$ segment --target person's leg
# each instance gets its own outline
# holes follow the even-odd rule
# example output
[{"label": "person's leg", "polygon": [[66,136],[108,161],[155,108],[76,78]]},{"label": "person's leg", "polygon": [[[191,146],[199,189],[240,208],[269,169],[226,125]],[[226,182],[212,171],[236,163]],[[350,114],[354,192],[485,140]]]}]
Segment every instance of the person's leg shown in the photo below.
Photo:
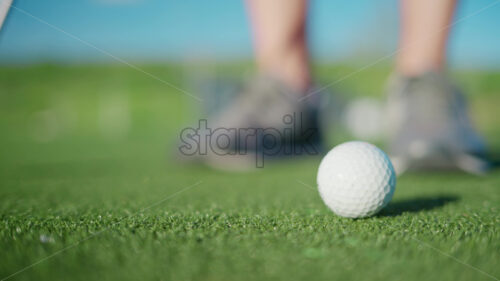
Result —
[{"label": "person's leg", "polygon": [[12,3],[12,0],[5,0],[0,2],[0,31],[1,29],[3,24],[7,16],[9,10]]},{"label": "person's leg", "polygon": [[310,86],[310,79],[306,33],[307,0],[247,0],[253,31],[258,74],[242,86],[240,92],[236,94],[232,100],[208,117],[208,126],[214,130],[227,130],[228,140],[224,147],[209,150],[204,154],[188,158],[191,160],[203,162],[215,168],[231,170],[238,169],[249,169],[253,167],[263,167],[265,158],[281,158],[286,155],[291,156],[318,154],[322,148],[322,142],[318,116],[319,100],[301,101],[300,97],[305,94]]},{"label": "person's leg", "polygon": [[401,0],[401,28],[399,45],[400,49],[397,59],[397,71],[401,74],[407,76],[412,76],[421,74],[428,71],[441,72],[445,66],[446,58],[446,45],[456,2],[455,0]]},{"label": "person's leg", "polygon": [[306,24],[307,0],[248,0],[248,6],[253,29],[256,58],[258,68],[260,73],[272,75],[298,90],[304,92],[310,84],[310,77],[308,61],[308,53],[306,41]]},{"label": "person's leg", "polygon": [[450,83],[445,73],[446,53],[446,45],[456,0],[402,0],[400,51],[397,60],[395,73],[390,79],[388,96],[387,121],[390,136],[389,152],[395,168],[399,173],[408,169],[460,169],[473,173],[484,173],[490,166],[484,158],[487,147],[470,122],[464,97],[457,87]]}]

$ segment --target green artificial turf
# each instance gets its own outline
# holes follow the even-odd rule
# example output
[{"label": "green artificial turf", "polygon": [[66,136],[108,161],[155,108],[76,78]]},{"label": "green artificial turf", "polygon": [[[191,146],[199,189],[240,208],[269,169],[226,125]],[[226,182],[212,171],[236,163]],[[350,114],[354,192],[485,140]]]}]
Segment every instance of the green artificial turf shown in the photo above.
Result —
[{"label": "green artificial turf", "polygon": [[[500,278],[500,172],[496,170],[483,177],[454,173],[408,174],[398,178],[396,193],[390,205],[376,217],[354,220],[337,217],[324,206],[315,188],[315,176],[320,157],[303,158],[288,162],[268,163],[264,169],[245,173],[229,173],[198,166],[182,166],[171,158],[171,149],[183,125],[191,123],[198,104],[171,87],[129,68],[117,66],[35,66],[0,69],[0,269],[0,279],[20,280],[385,280],[494,280]],[[500,104],[500,74],[488,72],[459,72],[454,75],[468,92],[479,128],[486,135],[493,150],[500,149],[500,132],[495,110]],[[365,70],[335,87],[339,92],[380,97],[388,68]],[[181,67],[146,66],[144,70],[185,89]],[[323,67],[317,69],[317,75],[326,82],[349,73],[356,67]],[[349,136],[344,135],[335,141],[348,140]]]}]

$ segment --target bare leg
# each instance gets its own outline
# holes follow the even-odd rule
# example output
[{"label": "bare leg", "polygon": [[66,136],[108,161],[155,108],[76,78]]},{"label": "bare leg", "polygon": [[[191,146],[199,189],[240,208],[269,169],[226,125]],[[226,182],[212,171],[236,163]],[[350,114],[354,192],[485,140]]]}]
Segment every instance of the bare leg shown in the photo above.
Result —
[{"label": "bare leg", "polygon": [[[446,45],[456,0],[402,0],[402,23],[400,43],[400,51],[397,62],[397,75],[393,75],[389,84],[388,103],[388,125],[391,140],[389,147],[390,155],[396,170],[400,173],[407,169],[438,170],[460,169],[472,173],[483,174],[490,165],[483,157],[486,152],[486,146],[470,122],[464,98],[459,90],[451,84],[442,72],[446,65]],[[431,71],[436,73],[426,73]]]},{"label": "bare leg", "polygon": [[256,57],[259,72],[275,76],[291,86],[301,91],[305,91],[309,85],[310,81],[310,77],[308,61],[308,53],[305,32],[307,5],[307,0],[248,0],[249,11],[252,23],[254,37]]},{"label": "bare leg", "polygon": [[408,76],[418,75],[428,71],[442,71],[445,66],[446,58],[446,45],[449,32],[449,25],[452,19],[456,1],[454,0],[401,0],[401,18],[400,51],[397,58],[397,69],[399,73]]},{"label": "bare leg", "polygon": [[5,0],[1,2],[0,3],[0,29],[2,28],[3,22],[4,22],[6,18],[10,7],[12,3],[12,0]]}]

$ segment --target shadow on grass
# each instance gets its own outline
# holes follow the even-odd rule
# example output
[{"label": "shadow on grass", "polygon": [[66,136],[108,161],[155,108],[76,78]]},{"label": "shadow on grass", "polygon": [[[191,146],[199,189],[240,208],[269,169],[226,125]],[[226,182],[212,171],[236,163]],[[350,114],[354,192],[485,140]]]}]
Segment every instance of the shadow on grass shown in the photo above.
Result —
[{"label": "shadow on grass", "polygon": [[439,208],[449,203],[454,202],[459,200],[459,197],[454,195],[439,195],[441,196],[422,197],[393,202],[389,203],[389,205],[380,212],[378,216],[398,216],[404,213],[414,213]]}]

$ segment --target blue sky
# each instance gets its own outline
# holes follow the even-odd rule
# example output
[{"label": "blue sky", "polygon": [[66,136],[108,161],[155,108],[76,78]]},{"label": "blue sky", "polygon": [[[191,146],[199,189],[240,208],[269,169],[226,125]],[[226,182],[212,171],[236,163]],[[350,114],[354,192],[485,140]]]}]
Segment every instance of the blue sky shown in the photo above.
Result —
[{"label": "blue sky", "polygon": [[[185,60],[193,57],[210,58],[218,60],[249,59],[252,55],[251,40],[244,2],[237,0],[180,0],[176,1],[160,0],[77,0],[66,1],[56,0],[15,0],[15,6],[97,47],[125,60],[139,61]],[[313,57],[322,60],[339,61],[380,57],[395,50],[398,30],[398,2],[394,0],[360,0],[356,1],[342,0],[312,0],[310,10],[309,35]],[[70,62],[108,61],[112,59],[77,40],[38,21],[13,8],[0,36],[0,63],[30,63],[44,61]],[[465,0],[460,2],[455,20],[466,18],[454,27],[450,43],[450,60],[452,65],[463,67],[500,68],[500,3],[474,16],[469,16],[496,0]]]}]

